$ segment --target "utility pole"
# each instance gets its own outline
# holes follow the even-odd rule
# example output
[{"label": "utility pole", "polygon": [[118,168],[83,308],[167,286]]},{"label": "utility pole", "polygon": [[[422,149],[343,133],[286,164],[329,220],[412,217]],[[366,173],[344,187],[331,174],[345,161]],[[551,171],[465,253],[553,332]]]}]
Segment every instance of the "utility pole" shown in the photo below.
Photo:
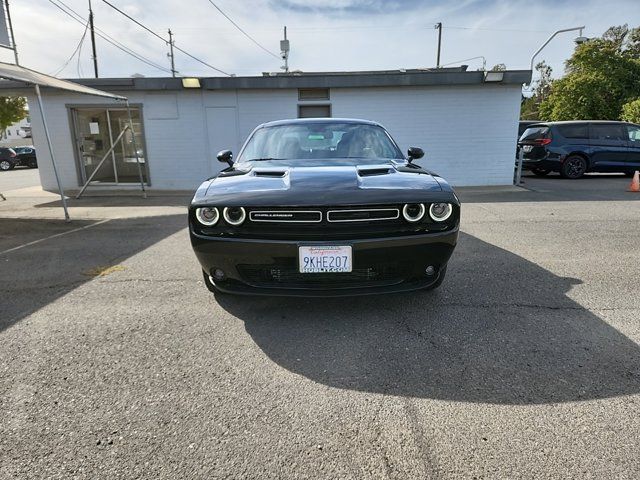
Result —
[{"label": "utility pole", "polygon": [[440,68],[441,47],[442,28],[442,24],[443,23],[439,22],[433,27],[438,30],[438,39],[437,58],[437,68]]},{"label": "utility pole", "polygon": [[91,0],[89,0],[89,18],[90,28],[92,47],[92,54],[94,69],[95,78],[98,78],[98,69],[96,49],[93,12],[91,4]]},{"label": "utility pole", "polygon": [[9,8],[9,1],[5,0],[6,12],[9,29],[9,32],[11,36],[11,41],[14,53],[15,59],[15,65],[19,65],[17,49],[15,39]]},{"label": "utility pole", "polygon": [[280,43],[281,57],[284,61],[284,65],[280,68],[286,73],[289,73],[288,58],[289,54],[290,46],[289,42],[287,38],[287,28],[288,27],[284,26],[284,40],[281,40]]},{"label": "utility pole", "polygon": [[171,29],[168,29],[169,41],[170,51],[169,55],[171,63],[171,67],[172,77],[175,77],[176,75],[175,65],[174,60],[174,48],[172,37],[172,33]]}]

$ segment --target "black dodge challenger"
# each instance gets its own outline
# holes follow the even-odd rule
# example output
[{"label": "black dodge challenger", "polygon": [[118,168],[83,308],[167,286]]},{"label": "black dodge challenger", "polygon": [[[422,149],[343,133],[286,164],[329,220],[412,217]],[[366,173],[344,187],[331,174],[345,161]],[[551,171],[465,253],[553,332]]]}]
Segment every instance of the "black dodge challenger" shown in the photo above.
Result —
[{"label": "black dodge challenger", "polygon": [[410,147],[407,160],[387,131],[379,124],[363,120],[318,118],[276,121],[260,125],[249,136],[235,162],[229,150],[218,153],[218,159],[230,166],[197,188],[188,212],[191,243],[202,267],[205,285],[213,292],[299,296],[340,296],[438,288],[444,279],[448,262],[457,242],[460,214],[460,202],[449,184],[440,177],[417,166],[412,161],[423,156],[421,148]]}]

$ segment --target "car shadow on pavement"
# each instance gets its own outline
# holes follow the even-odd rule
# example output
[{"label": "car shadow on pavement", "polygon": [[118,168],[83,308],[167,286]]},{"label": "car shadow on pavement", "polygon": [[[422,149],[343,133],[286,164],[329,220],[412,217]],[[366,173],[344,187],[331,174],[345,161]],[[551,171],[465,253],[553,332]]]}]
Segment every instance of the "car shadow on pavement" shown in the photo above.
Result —
[{"label": "car shadow on pavement", "polygon": [[[0,253],[0,268],[0,332],[45,306],[125,260],[186,227],[185,215],[166,215],[110,220],[91,226],[95,221],[74,220],[73,224],[58,220],[0,218]],[[46,238],[46,240],[19,248],[14,248]]]},{"label": "car shadow on pavement", "polygon": [[579,280],[560,277],[517,255],[463,233],[449,266],[448,276],[440,290],[396,295],[330,299],[307,299],[256,297],[252,298],[217,295],[218,304],[244,322],[246,330],[268,357],[282,367],[316,382],[337,388],[402,396],[499,404],[534,404],[598,399],[640,392],[640,346],[568,297],[567,293]]}]

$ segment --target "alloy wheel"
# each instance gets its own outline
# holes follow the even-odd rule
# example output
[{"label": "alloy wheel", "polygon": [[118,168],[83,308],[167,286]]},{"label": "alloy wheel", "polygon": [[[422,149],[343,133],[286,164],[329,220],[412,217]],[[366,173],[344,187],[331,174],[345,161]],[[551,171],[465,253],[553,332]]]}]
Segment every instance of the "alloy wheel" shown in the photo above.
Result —
[{"label": "alloy wheel", "polygon": [[587,167],[586,162],[582,157],[574,156],[567,159],[563,167],[564,176],[572,179],[576,179],[582,176],[586,173]]},{"label": "alloy wheel", "polygon": [[6,171],[11,169],[11,163],[6,160],[2,160],[4,161],[0,161],[0,170]]}]

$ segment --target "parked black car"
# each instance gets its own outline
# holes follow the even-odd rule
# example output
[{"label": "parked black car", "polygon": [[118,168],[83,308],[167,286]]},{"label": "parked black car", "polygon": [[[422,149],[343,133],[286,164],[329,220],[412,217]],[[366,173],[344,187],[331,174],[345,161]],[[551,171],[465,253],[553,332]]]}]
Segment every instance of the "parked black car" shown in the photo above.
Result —
[{"label": "parked black car", "polygon": [[523,168],[530,170],[537,175],[543,176],[553,171],[558,172],[564,177],[574,179],[579,178],[588,172],[618,172],[632,175],[635,170],[640,169],[640,126],[624,122],[608,121],[573,121],[569,122],[542,122],[529,126],[519,139],[519,147],[523,149],[524,157]]},{"label": "parked black car", "polygon": [[16,153],[13,149],[4,147],[0,147],[0,170],[7,171],[13,169],[16,163]]},{"label": "parked black car", "polygon": [[203,269],[204,281],[209,290],[244,294],[338,296],[437,288],[441,284],[458,237],[460,204],[453,190],[444,179],[410,162],[423,156],[422,149],[411,147],[406,160],[386,129],[376,123],[362,120],[317,118],[278,121],[261,125],[252,132],[234,164],[229,150],[218,153],[218,159],[229,164],[228,168],[200,185],[188,209],[191,243]]},{"label": "parked black car", "polygon": [[30,146],[23,146],[19,147],[14,147],[13,149],[16,153],[16,166],[20,165],[25,166],[31,168],[37,168],[38,166],[37,162],[36,151],[34,147]]}]

